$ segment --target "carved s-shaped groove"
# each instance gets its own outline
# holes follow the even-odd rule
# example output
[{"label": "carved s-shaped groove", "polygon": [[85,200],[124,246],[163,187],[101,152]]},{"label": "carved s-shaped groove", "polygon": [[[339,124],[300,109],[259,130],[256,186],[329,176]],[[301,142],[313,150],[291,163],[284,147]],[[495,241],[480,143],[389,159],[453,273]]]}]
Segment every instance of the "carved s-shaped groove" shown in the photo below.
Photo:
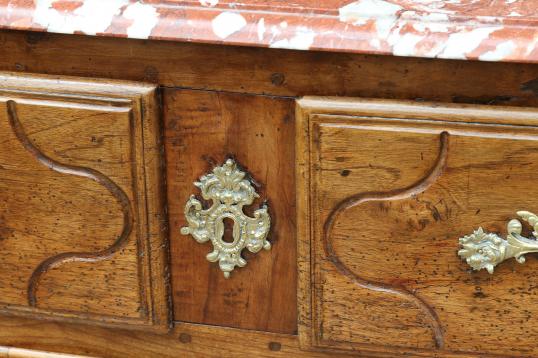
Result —
[{"label": "carved s-shaped groove", "polygon": [[80,252],[68,252],[59,254],[51,257],[41,262],[33,272],[30,278],[27,293],[29,305],[33,307],[37,307],[37,299],[36,294],[40,280],[47,271],[68,262],[96,262],[108,259],[124,247],[131,232],[133,227],[133,217],[132,210],[129,199],[125,192],[115,183],[108,177],[96,170],[89,168],[74,166],[60,163],[50,158],[40,151],[31,141],[27,136],[22,125],[19,120],[15,101],[9,100],[7,103],[7,108],[9,124],[17,138],[26,150],[39,162],[52,170],[63,174],[72,175],[88,178],[96,182],[105,187],[121,206],[123,215],[123,225],[121,233],[113,244],[104,250],[92,253]]},{"label": "carved s-shaped groove", "polygon": [[395,287],[379,282],[370,281],[363,278],[356,274],[341,261],[333,247],[331,236],[335,223],[340,215],[348,209],[367,202],[376,201],[385,201],[402,200],[421,193],[427,190],[442,174],[446,166],[448,150],[448,140],[449,136],[448,132],[442,132],[440,136],[440,148],[438,156],[434,165],[427,176],[419,180],[415,183],[405,188],[387,192],[372,192],[356,194],[341,201],[330,214],[325,224],[324,231],[324,250],[327,257],[334,265],[340,273],[351,279],[360,287],[375,291],[389,293],[403,297],[411,301],[425,313],[429,319],[433,333],[435,342],[437,348],[443,348],[443,334],[440,322],[436,312],[424,301],[420,297],[416,296],[404,287]]}]

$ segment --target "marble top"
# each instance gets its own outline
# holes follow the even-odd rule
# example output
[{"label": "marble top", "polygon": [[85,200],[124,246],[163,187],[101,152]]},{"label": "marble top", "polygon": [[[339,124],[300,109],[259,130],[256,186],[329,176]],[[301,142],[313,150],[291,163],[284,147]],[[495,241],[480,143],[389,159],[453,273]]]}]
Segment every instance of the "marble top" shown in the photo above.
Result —
[{"label": "marble top", "polygon": [[538,62],[538,0],[299,0],[32,0],[0,0],[0,28],[134,38],[268,47],[301,50],[313,50],[435,58],[514,62]]}]

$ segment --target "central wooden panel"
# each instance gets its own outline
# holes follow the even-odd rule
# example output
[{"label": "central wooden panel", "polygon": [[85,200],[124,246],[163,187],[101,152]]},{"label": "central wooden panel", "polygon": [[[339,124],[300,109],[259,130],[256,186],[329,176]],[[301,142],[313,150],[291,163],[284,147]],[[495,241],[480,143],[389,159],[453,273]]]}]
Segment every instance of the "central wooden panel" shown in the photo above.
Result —
[{"label": "central wooden panel", "polygon": [[[172,280],[175,320],[285,333],[296,333],[296,250],[295,227],[294,152],[294,104],[292,100],[260,96],[171,89],[164,92],[165,139],[171,247]],[[221,165],[227,157],[233,157],[251,177],[261,197],[245,210],[249,214],[267,199],[273,227],[268,237],[273,249],[253,255],[244,250],[243,256],[248,262],[246,267],[236,269],[229,279],[225,279],[217,264],[208,262],[205,257],[211,250],[211,243],[199,244],[190,236],[180,235],[180,227],[185,226],[184,206],[191,194],[200,195],[199,190],[192,184],[201,176],[210,172],[217,165]]]}]

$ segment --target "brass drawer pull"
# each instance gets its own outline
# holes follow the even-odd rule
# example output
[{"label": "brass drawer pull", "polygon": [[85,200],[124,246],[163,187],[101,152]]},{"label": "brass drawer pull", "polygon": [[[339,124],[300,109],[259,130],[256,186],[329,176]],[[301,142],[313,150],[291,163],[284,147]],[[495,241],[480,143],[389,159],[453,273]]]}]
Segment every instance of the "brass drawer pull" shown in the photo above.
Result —
[{"label": "brass drawer pull", "polygon": [[[472,234],[460,238],[459,242],[462,248],[458,251],[458,255],[463,259],[475,270],[486,269],[491,275],[496,265],[507,259],[514,258],[520,263],[524,263],[525,259],[524,254],[538,252],[538,241],[521,236],[522,228],[521,220],[513,219],[507,224],[507,239],[502,238],[496,234],[485,232],[481,227]],[[521,219],[529,223],[534,229],[533,234],[534,238],[538,236],[538,216],[528,211],[518,211],[517,214]]]},{"label": "brass drawer pull", "polygon": [[[202,203],[192,195],[187,202],[185,209],[185,216],[189,226],[181,228],[181,234],[186,235],[191,234],[197,242],[204,243],[210,240],[213,245],[213,250],[205,257],[211,262],[219,262],[220,269],[224,272],[225,279],[229,277],[235,266],[242,267],[247,263],[241,256],[242,249],[246,248],[253,253],[257,253],[262,249],[269,250],[271,245],[267,238],[270,227],[270,218],[266,203],[254,212],[254,217],[247,216],[243,211],[243,206],[252,204],[255,198],[259,197],[251,183],[245,177],[245,173],[238,169],[234,160],[228,159],[224,165],[214,168],[212,173],[202,176],[199,181],[193,184],[200,189],[205,200],[212,200],[212,204],[208,209],[204,209]],[[225,219],[233,219],[233,242],[227,242],[223,240]]]}]

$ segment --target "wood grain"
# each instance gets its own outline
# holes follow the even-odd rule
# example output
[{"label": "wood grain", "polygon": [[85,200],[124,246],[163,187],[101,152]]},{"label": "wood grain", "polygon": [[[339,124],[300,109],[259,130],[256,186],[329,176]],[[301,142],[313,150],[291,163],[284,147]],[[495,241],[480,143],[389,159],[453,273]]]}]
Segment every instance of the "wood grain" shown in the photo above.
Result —
[{"label": "wood grain", "polygon": [[[312,292],[310,284],[310,226],[298,225],[300,255],[295,255],[295,182],[299,193],[310,193],[308,161],[299,159],[294,180],[294,117],[290,107],[294,97],[309,95],[345,96],[469,103],[474,106],[436,106],[445,112],[435,118],[461,122],[536,126],[534,114],[513,107],[538,105],[538,65],[437,60],[267,49],[33,33],[0,30],[0,70],[80,77],[71,81],[49,79],[46,86],[41,86],[42,77],[27,76],[16,85],[26,93],[2,92],[0,135],[10,136],[0,157],[3,167],[0,174],[12,171],[11,181],[0,186],[15,211],[0,218],[0,239],[12,235],[2,222],[17,221],[24,235],[34,235],[31,249],[8,249],[22,255],[7,255],[14,265],[0,274],[1,301],[10,300],[9,314],[13,314],[15,301],[27,305],[27,280],[15,280],[8,272],[27,277],[44,258],[67,252],[98,252],[110,246],[116,237],[104,236],[109,232],[122,233],[121,204],[101,185],[90,179],[52,172],[19,148],[7,120],[6,99],[15,100],[29,139],[43,152],[61,163],[99,169],[126,192],[131,202],[147,203],[148,215],[137,215],[142,203],[133,210],[134,227],[147,225],[146,241],[137,239],[138,251],[131,240],[121,254],[124,259],[100,261],[100,270],[85,270],[91,263],[68,263],[47,271],[36,292],[38,311],[31,309],[24,314],[35,319],[0,318],[0,344],[100,356],[209,356],[223,352],[220,356],[333,356],[329,354],[298,351],[297,337],[178,323],[170,336],[95,327],[102,319],[86,312],[132,313],[140,298],[133,293],[139,287],[152,287],[144,291],[149,303],[154,296],[155,320],[164,323],[173,297],[176,320],[289,333],[297,330],[296,303],[309,307]],[[184,200],[197,190],[191,183],[229,155],[234,155],[256,180],[263,198],[268,198],[274,219],[273,250],[248,257],[249,265],[226,283],[219,272],[203,258],[210,248],[179,235]],[[344,190],[335,190],[324,216],[342,200],[368,190],[397,190],[411,186],[436,164],[442,127],[431,134],[418,134],[410,145],[408,136],[399,137],[390,131],[372,130],[366,141],[359,135],[348,148],[362,148],[351,152],[337,134],[332,139],[345,145],[333,161],[323,160],[327,181],[344,182]],[[125,140],[126,108],[131,108],[134,117],[155,118],[159,115],[159,101],[154,100],[156,86],[164,89],[165,120],[142,120],[143,133],[159,133],[162,122],[166,122],[167,171],[159,155],[162,147],[157,135],[142,136],[145,145],[136,147],[138,160],[144,155],[145,173],[127,173],[127,153],[120,160],[112,154],[128,150],[112,144]],[[324,102],[317,114],[376,116],[429,120],[433,109],[413,103],[365,102],[355,99]],[[411,314],[396,318],[404,321],[416,312],[416,333],[390,338],[407,346],[409,335],[413,344],[432,348],[436,345],[430,323],[422,311],[406,301]],[[468,354],[366,345],[351,342],[344,348],[368,356],[404,354],[415,356],[459,356]],[[87,319],[84,325],[42,322],[40,312],[56,316],[52,309],[71,308],[67,295],[85,313],[60,313],[61,320]],[[316,332],[310,332],[311,309],[299,310],[301,346],[311,350]],[[343,289],[333,299],[355,297],[356,289],[344,290],[350,278],[341,274],[329,260],[327,274]],[[380,159],[384,164],[370,169],[363,153],[377,154],[380,140],[395,152]],[[171,220],[173,296],[167,293],[168,269],[167,220]],[[308,128],[300,126],[297,139],[297,156],[309,159]],[[51,227],[55,234],[85,232],[86,236],[69,235],[70,241],[53,240],[56,251],[44,254]],[[309,196],[297,195],[299,219],[310,215]],[[335,306],[335,312],[353,322],[356,308],[354,304]],[[354,264],[341,260],[355,276],[372,281],[387,278],[363,276],[361,263]],[[335,324],[327,333],[342,340],[350,326]],[[387,319],[401,301],[373,299],[373,304],[386,304]],[[16,164],[43,174],[26,176],[14,171],[13,157],[18,159]],[[129,183],[135,178],[147,184],[135,195]],[[338,219],[350,222],[363,217],[352,211]],[[341,237],[334,242],[335,256],[340,259],[343,241]],[[420,158],[413,167],[403,168],[402,158]],[[94,78],[104,78],[150,82],[152,86]],[[41,120],[27,116],[40,107],[48,109],[39,113]],[[86,294],[96,294],[103,302],[87,302]],[[73,267],[69,284],[65,284],[65,267]],[[499,230],[512,211],[496,219]],[[280,352],[268,349],[270,342],[283,344]],[[38,181],[57,182],[52,192]],[[164,177],[168,178],[168,199],[162,192]],[[372,267],[390,277],[376,262],[367,261]],[[331,352],[344,344],[339,340],[326,349]],[[513,106],[496,112],[490,109],[499,104]],[[31,258],[37,263],[31,267],[18,264]],[[404,275],[403,260],[393,262]],[[443,332],[443,344],[455,337]],[[123,295],[128,300],[115,301],[111,295]],[[170,200],[170,213],[164,213],[166,199]],[[381,341],[386,331],[372,335]],[[106,230],[100,230],[99,220],[107,223]],[[139,274],[135,274],[132,263],[138,262]],[[0,76],[4,84],[14,79]],[[297,283],[296,259],[301,279]],[[475,104],[487,104],[488,112]],[[73,216],[81,206],[87,210]],[[293,291],[300,284],[298,299]],[[511,341],[516,348],[526,345]],[[490,158],[493,167],[499,158]],[[22,193],[37,193],[36,198]]]},{"label": "wood grain", "polygon": [[[170,89],[164,91],[165,143],[167,166],[168,194],[171,246],[171,265],[175,320],[285,333],[296,333],[296,251],[294,205],[295,198],[293,169],[294,161],[294,150],[292,144],[294,134],[293,101],[268,97]],[[180,235],[180,227],[185,226],[184,207],[191,194],[201,195],[193,183],[216,166],[222,164],[228,156],[234,157],[243,169],[251,176],[260,198],[244,210],[250,215],[262,202],[267,201],[272,221],[272,228],[268,238],[272,245],[272,250],[251,254],[245,250],[244,255],[248,263],[246,267],[236,269],[230,279],[225,279],[217,264],[208,262],[206,256],[211,250],[211,243],[200,245],[192,237]]]},{"label": "wood grain", "polygon": [[56,79],[39,76],[15,76],[5,73],[0,75],[0,142],[3,148],[0,152],[1,237],[0,244],[0,273],[1,311],[10,314],[22,314],[45,318],[86,320],[96,323],[111,323],[168,328],[167,286],[162,245],[166,241],[161,229],[163,206],[155,206],[156,200],[146,197],[145,187],[149,185],[159,191],[159,177],[152,167],[159,165],[158,131],[153,128],[156,118],[155,87],[128,83],[101,83],[68,78]]},{"label": "wood grain", "polygon": [[98,78],[126,79],[153,83],[163,86],[290,96],[317,95],[367,97],[394,99],[410,99],[479,104],[529,105],[534,106],[538,104],[537,94],[532,85],[538,78],[538,65],[406,58],[402,57],[328,53],[196,44],[107,38],[94,38],[86,36],[30,33],[2,30],[0,34],[0,70],[68,75]]},{"label": "wood grain", "polygon": [[[194,358],[202,357],[213,358],[289,357],[308,358],[350,357],[350,353],[302,351],[299,347],[297,336],[290,335],[184,323],[177,323],[175,328],[169,334],[159,334],[134,330],[115,329],[111,330],[103,327],[74,324],[61,324],[17,318],[8,318],[0,320],[0,342],[5,345],[30,349],[76,354],[87,356],[113,358],[150,358],[154,357],[173,358],[181,357]],[[358,348],[354,352],[355,356],[376,357],[391,357],[395,354],[380,353],[373,350]],[[417,352],[406,355],[410,357],[432,357],[431,353]],[[446,357],[470,357],[474,355],[456,354],[447,354]]]},{"label": "wood grain", "polygon": [[[299,256],[309,258],[300,261],[301,320],[300,333],[303,346],[346,349],[369,346],[382,350],[399,352],[406,347],[431,353],[476,352],[502,356],[537,354],[532,337],[538,333],[529,318],[537,313],[532,305],[535,283],[533,257],[524,266],[513,262],[503,263],[492,276],[485,272],[470,272],[469,267],[456,256],[459,247],[458,238],[481,226],[492,232],[504,232],[507,223],[517,211],[534,206],[533,184],[538,156],[538,128],[531,126],[538,115],[535,110],[524,110],[476,108],[467,118],[482,124],[461,123],[468,108],[435,104],[415,104],[418,119],[394,119],[394,113],[411,113],[410,103],[314,99],[307,99],[299,103],[298,146],[299,173],[309,181],[298,187],[300,232],[312,234],[300,237]],[[497,124],[496,115],[513,124]],[[307,211],[310,216],[300,216]]]}]

